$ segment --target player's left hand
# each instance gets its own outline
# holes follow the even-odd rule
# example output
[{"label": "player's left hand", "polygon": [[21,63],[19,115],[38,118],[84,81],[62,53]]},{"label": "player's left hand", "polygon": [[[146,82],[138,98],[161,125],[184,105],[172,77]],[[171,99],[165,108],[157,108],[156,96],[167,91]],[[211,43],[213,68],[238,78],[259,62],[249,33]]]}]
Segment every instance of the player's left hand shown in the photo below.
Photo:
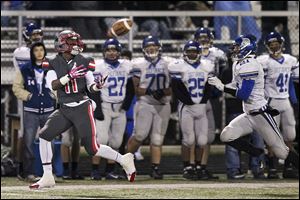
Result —
[{"label": "player's left hand", "polygon": [[221,80],[216,77],[209,77],[208,79],[208,83],[211,85],[215,86],[218,90],[223,91],[224,91],[224,85],[221,81]]}]

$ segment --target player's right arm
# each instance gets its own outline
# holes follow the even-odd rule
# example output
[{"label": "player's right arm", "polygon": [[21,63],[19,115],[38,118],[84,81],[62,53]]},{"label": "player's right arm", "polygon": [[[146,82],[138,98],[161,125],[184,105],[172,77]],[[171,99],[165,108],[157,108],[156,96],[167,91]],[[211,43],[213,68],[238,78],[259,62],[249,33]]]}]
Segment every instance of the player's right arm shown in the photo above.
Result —
[{"label": "player's right arm", "polygon": [[148,89],[139,87],[140,83],[140,78],[136,76],[132,76],[134,77],[132,78],[134,87],[135,93],[137,96],[142,96],[146,95],[147,90]]},{"label": "player's right arm", "polygon": [[14,80],[12,88],[13,92],[17,98],[23,101],[27,101],[31,98],[32,94],[24,88],[24,80],[21,72],[18,68],[16,71],[16,76]]},{"label": "player's right arm", "polygon": [[183,82],[182,77],[182,67],[181,67],[179,62],[175,61],[171,63],[170,63],[168,67],[169,72],[171,80],[171,87],[173,92],[177,99],[178,99],[183,103],[187,105],[192,105],[194,104],[191,98],[188,90]]},{"label": "player's right arm", "polygon": [[147,95],[146,94],[146,88],[143,88],[139,87],[140,84],[141,70],[138,66],[137,68],[136,60],[133,60],[132,63],[133,64],[130,73],[132,75],[132,79],[135,93],[138,97],[141,96]]},{"label": "player's right arm", "polygon": [[58,79],[56,73],[51,66],[51,65],[48,61],[44,61],[42,64],[43,68],[47,68],[49,69],[48,74],[49,72],[51,73],[47,75],[48,79],[48,86],[53,90],[57,90],[67,84],[70,80],[78,78],[81,78],[85,76],[87,72],[87,68],[82,65],[72,68],[70,72]]}]

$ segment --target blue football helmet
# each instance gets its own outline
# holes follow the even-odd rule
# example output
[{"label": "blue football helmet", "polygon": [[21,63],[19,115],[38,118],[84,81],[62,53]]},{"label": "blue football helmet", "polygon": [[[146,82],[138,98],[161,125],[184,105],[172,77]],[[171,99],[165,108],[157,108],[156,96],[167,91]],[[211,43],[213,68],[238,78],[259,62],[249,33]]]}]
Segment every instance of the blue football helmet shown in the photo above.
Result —
[{"label": "blue football helmet", "polygon": [[[142,50],[144,54],[144,57],[148,60],[152,61],[156,59],[161,56],[162,45],[158,38],[150,35],[145,38],[144,39],[142,43]],[[147,47],[152,45],[157,47],[157,49],[153,49],[147,50]]]},{"label": "blue football helmet", "polygon": [[201,55],[201,47],[199,43],[193,40],[189,40],[185,45],[183,51],[183,59],[190,64],[198,63],[200,61]]},{"label": "blue football helmet", "polygon": [[256,37],[253,35],[249,34],[247,35],[241,35],[237,38],[235,40],[232,45],[231,49],[232,53],[232,56],[234,59],[241,60],[245,58],[252,53],[255,53],[257,48],[256,41]]},{"label": "blue football helmet", "polygon": [[[25,41],[29,43],[36,42],[42,42],[43,31],[41,30],[40,26],[38,26],[35,22],[31,22],[27,24],[24,31],[23,32],[23,36]],[[38,34],[41,36],[39,37],[32,38],[33,33],[34,34]]]},{"label": "blue football helmet", "polygon": [[[104,60],[108,63],[112,63],[117,62],[120,56],[122,48],[122,46],[118,40],[114,38],[109,38],[111,39],[106,40],[104,44],[103,45],[103,54]],[[109,49],[114,49],[118,52],[117,53],[116,55],[109,54],[111,55],[106,55],[106,51]]]},{"label": "blue football helmet", "polygon": [[[284,49],[284,42],[285,40],[281,34],[277,32],[270,32],[266,37],[264,43],[269,53],[269,54],[273,55],[277,55],[281,53]],[[278,44],[274,43],[272,42],[278,42]]]},{"label": "blue football helmet", "polygon": [[194,35],[194,40],[198,42],[200,43],[198,44],[200,44],[202,48],[210,48],[212,45],[214,38],[214,36],[212,32],[207,28],[202,27],[198,29],[197,30]]}]

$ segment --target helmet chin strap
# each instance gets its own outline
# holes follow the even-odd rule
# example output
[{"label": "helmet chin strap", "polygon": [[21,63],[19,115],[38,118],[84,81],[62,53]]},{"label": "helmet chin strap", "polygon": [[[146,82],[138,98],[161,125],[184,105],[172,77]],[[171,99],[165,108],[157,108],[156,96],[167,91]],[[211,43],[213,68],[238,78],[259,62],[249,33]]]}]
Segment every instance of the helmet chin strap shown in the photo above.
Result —
[{"label": "helmet chin strap", "polygon": [[194,64],[198,62],[199,62],[200,58],[200,55],[198,55],[195,59],[191,59],[187,57],[189,56],[185,56],[186,61],[190,64]]},{"label": "helmet chin strap", "polygon": [[159,58],[159,52],[158,52],[154,54],[149,54],[145,52],[145,54],[147,58],[147,60],[149,60],[151,62],[156,62]]},{"label": "helmet chin strap", "polygon": [[276,50],[275,52],[270,49],[269,50],[269,54],[276,56],[275,57],[279,56],[282,52],[280,48],[277,52]]}]

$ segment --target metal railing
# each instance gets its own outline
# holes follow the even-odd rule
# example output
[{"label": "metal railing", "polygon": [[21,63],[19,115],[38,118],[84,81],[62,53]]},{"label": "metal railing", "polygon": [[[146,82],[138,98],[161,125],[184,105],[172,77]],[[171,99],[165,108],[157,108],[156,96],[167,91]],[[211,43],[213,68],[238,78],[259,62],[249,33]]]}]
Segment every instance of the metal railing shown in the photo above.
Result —
[{"label": "metal railing", "polygon": [[[295,11],[101,11],[97,10],[85,12],[79,11],[9,11],[1,10],[1,16],[13,16],[18,17],[18,43],[20,47],[22,43],[23,16],[32,17],[43,17],[47,16],[54,17],[127,17],[134,21],[134,17],[202,17],[231,16],[238,16],[237,26],[238,34],[241,34],[242,17],[248,16],[261,17],[285,17],[294,16],[299,17],[299,12]],[[132,50],[133,35],[131,30],[129,33],[129,50]]]}]

